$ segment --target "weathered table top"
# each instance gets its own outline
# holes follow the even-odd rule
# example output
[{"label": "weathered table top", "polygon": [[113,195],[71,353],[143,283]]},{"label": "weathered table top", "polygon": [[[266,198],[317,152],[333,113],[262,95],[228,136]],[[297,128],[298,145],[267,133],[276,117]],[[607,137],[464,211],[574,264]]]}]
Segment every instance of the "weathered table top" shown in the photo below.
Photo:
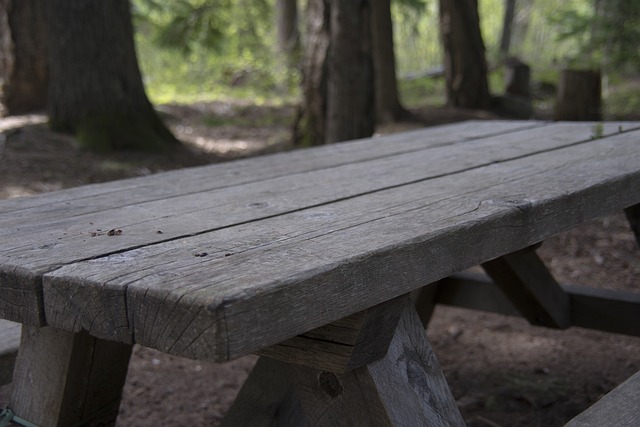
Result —
[{"label": "weathered table top", "polygon": [[178,355],[220,361],[247,354],[367,308],[474,265],[527,246],[584,221],[640,202],[640,123],[561,123],[482,121],[432,128],[413,132],[123,180],[0,202],[0,317],[32,325],[48,325],[71,331],[86,330],[99,338],[140,344]]}]

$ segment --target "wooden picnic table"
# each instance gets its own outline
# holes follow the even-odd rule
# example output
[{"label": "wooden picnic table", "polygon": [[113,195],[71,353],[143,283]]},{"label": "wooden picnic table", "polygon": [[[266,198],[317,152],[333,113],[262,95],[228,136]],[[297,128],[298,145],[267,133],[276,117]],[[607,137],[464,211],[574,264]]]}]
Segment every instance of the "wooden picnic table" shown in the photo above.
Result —
[{"label": "wooden picnic table", "polygon": [[183,357],[221,363],[251,353],[263,355],[231,410],[225,425],[303,425],[460,425],[464,424],[423,330],[434,302],[486,305],[486,298],[467,298],[483,286],[453,274],[481,263],[515,308],[532,323],[561,328],[578,325],[640,336],[640,300],[634,295],[569,288],[557,284],[535,255],[534,244],[592,218],[625,209],[640,236],[640,123],[557,123],[526,121],[473,121],[457,124],[75,188],[0,202],[0,318],[23,323],[21,349],[16,363],[11,410],[25,420],[44,426],[114,420],[133,343]]}]

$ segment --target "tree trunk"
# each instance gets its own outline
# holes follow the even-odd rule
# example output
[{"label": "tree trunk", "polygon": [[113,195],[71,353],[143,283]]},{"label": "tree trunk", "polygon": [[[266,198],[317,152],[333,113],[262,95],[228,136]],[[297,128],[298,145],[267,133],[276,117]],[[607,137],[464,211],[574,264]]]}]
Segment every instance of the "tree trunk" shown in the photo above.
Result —
[{"label": "tree trunk", "polygon": [[330,17],[331,39],[331,47],[329,53],[329,66],[326,142],[330,143],[371,136],[375,128],[374,76],[371,40],[371,7],[370,0],[332,0]]},{"label": "tree trunk", "polygon": [[22,114],[45,108],[47,95],[48,74],[46,24],[43,10],[44,0],[0,0],[0,116],[12,114]]},{"label": "tree trunk", "polygon": [[375,74],[375,99],[377,122],[382,123],[395,122],[406,118],[409,114],[402,106],[399,100],[396,75],[392,20],[391,15],[391,0],[378,0],[372,2],[372,28],[373,54]]},{"label": "tree trunk", "polygon": [[303,64],[303,79],[302,84],[303,102],[294,130],[294,142],[301,146],[317,145],[325,143],[325,131],[327,108],[328,57],[331,36],[330,31],[330,0],[309,0],[307,14],[308,18],[307,40]]},{"label": "tree trunk", "polygon": [[302,145],[315,145],[371,136],[374,130],[375,120],[373,68],[370,33],[370,0],[309,0],[308,13],[308,36],[303,69],[303,104],[294,133],[295,143]]},{"label": "tree trunk", "polygon": [[291,65],[295,65],[297,61],[297,55],[300,49],[300,36],[298,28],[297,0],[277,0],[276,5],[276,21],[278,46],[280,53],[287,58]]},{"label": "tree trunk", "polygon": [[440,20],[441,34],[444,50],[444,60],[447,101],[448,105],[457,107],[482,109],[490,107],[490,96],[488,86],[485,50],[480,30],[477,0],[440,0]]},{"label": "tree trunk", "polygon": [[502,31],[500,43],[500,54],[503,58],[509,55],[514,18],[515,16],[516,0],[505,0],[505,8]]},{"label": "tree trunk", "polygon": [[178,142],[160,120],[146,96],[136,58],[131,17],[128,0],[113,0],[106,2],[99,0],[69,1],[65,0],[46,0],[50,48],[50,75],[48,112],[52,129],[75,133],[82,145],[100,150],[126,149],[160,150]]},{"label": "tree trunk", "polygon": [[569,70],[567,69],[562,71],[558,87],[558,92],[554,116],[554,120],[581,121],[598,121],[602,120],[601,104],[601,76],[600,71],[588,70]]}]

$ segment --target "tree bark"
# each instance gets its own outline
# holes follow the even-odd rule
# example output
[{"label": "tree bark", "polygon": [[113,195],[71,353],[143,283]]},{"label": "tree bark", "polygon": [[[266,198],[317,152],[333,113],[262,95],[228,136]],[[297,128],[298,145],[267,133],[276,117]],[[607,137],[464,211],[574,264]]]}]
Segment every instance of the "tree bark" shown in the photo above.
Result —
[{"label": "tree bark", "polygon": [[373,52],[375,75],[375,102],[377,123],[395,122],[406,118],[409,114],[402,106],[399,99],[397,85],[393,34],[393,27],[391,15],[391,0],[378,0],[372,2],[372,30]]},{"label": "tree bark", "polygon": [[484,109],[490,107],[490,96],[488,86],[485,50],[480,30],[477,0],[440,0],[440,22],[441,34],[444,50],[444,61],[447,101],[448,105],[458,107]]},{"label": "tree bark", "polygon": [[160,120],[146,96],[137,62],[133,37],[133,30],[128,0],[113,0],[106,2],[99,0],[70,1],[62,0],[46,0],[46,7],[50,47],[50,75],[48,112],[52,129],[75,133],[82,145],[100,150],[125,149],[160,150],[178,142]]},{"label": "tree bark", "polygon": [[297,0],[277,0],[276,5],[276,21],[278,46],[280,53],[284,55],[290,63],[290,65],[295,65],[297,61],[297,55],[300,49],[300,35],[298,29],[298,23]]},{"label": "tree bark", "polygon": [[302,83],[303,103],[294,130],[294,142],[301,146],[317,145],[325,143],[325,131],[327,108],[328,56],[331,36],[330,29],[330,0],[309,0],[307,14],[308,18],[307,40],[303,62],[303,79]]},{"label": "tree bark", "polygon": [[303,67],[303,105],[295,128],[294,137],[295,142],[300,145],[317,145],[371,136],[374,130],[375,120],[373,63],[371,48],[370,15],[370,0],[309,0],[308,13],[308,36]]},{"label": "tree bark", "polygon": [[22,114],[46,108],[48,73],[46,24],[43,10],[44,0],[0,0],[0,116],[14,114]]},{"label": "tree bark", "polygon": [[374,73],[373,68],[371,38],[371,7],[370,0],[331,0],[331,48],[329,52],[329,70],[326,142],[330,143],[372,136],[375,127]]},{"label": "tree bark", "polygon": [[567,70],[562,71],[558,87],[558,92],[554,116],[554,120],[581,121],[598,121],[602,120],[601,104],[601,76],[600,71],[588,70]]}]

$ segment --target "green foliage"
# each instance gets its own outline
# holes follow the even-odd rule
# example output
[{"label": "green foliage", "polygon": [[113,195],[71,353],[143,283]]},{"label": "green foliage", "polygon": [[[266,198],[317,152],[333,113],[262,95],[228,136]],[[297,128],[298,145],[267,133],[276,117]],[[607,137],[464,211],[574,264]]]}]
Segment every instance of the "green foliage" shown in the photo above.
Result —
[{"label": "green foliage", "polygon": [[557,29],[556,38],[558,42],[573,42],[575,47],[573,54],[567,61],[569,65],[579,67],[591,67],[616,68],[627,66],[637,67],[640,63],[640,2],[628,0],[623,0],[575,1],[562,2],[558,9],[554,14],[547,16],[549,23]]},{"label": "green foliage", "polygon": [[203,100],[234,98],[250,98],[263,103],[268,101],[285,102],[295,95],[300,79],[297,70],[287,67],[285,61],[281,61],[275,47],[275,29],[273,23],[274,0],[183,0],[166,3],[155,0],[133,0],[138,54],[148,93],[153,102],[192,102]]},{"label": "green foliage", "polygon": [[398,83],[398,87],[399,95],[403,105],[409,108],[422,107],[426,105],[433,106],[440,106],[446,104],[444,79],[440,78],[421,77],[410,79],[401,79]]},{"label": "green foliage", "polygon": [[[178,0],[171,2],[156,0],[132,0],[139,60],[149,96],[154,103],[179,102],[188,103],[209,100],[245,99],[257,104],[283,104],[297,101],[301,76],[298,69],[292,69],[276,49],[275,0]],[[602,0],[607,6],[606,20],[597,21],[593,0],[535,0],[519,1],[513,30],[512,53],[532,65],[532,81],[556,83],[561,66],[598,63],[606,59],[613,63],[619,58],[626,58],[626,64],[637,65],[640,34],[640,2],[629,0]],[[409,107],[421,105],[442,105],[444,101],[443,79],[419,77],[441,67],[442,61],[438,17],[438,0],[393,0],[392,5],[397,71],[400,78],[401,100]],[[480,0],[478,4],[484,41],[490,66],[497,62],[505,0]],[[610,91],[610,104],[606,98],[607,111],[623,113],[639,106],[632,93]],[[499,93],[504,89],[500,72],[489,75],[492,92]],[[629,17],[623,22],[619,20],[622,15]]]},{"label": "green foliage", "polygon": [[419,73],[435,68],[442,63],[442,50],[440,44],[438,21],[438,2],[434,0],[427,2],[406,0],[397,0],[392,3],[392,17],[394,24],[394,39],[397,69],[399,75],[403,75]]}]

